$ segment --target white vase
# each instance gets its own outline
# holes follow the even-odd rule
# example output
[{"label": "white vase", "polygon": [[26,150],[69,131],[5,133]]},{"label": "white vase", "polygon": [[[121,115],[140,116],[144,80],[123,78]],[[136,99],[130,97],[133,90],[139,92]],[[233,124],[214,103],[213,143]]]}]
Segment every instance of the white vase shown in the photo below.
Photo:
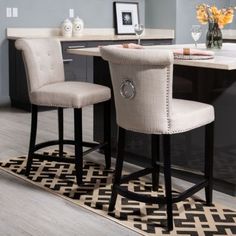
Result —
[{"label": "white vase", "polygon": [[76,17],[73,22],[73,36],[77,36],[81,35],[82,32],[84,28],[84,23],[82,19],[78,17]]},{"label": "white vase", "polygon": [[67,37],[71,37],[72,35],[72,23],[69,19],[65,19],[62,23],[61,28],[62,36]]}]

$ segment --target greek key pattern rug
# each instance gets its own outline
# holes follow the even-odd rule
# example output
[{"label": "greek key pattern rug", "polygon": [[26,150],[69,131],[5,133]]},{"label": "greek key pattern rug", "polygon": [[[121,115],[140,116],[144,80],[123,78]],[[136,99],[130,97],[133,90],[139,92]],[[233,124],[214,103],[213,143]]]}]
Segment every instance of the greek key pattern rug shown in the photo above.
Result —
[{"label": "greek key pattern rug", "polygon": [[[236,212],[216,204],[214,207],[210,207],[204,206],[204,200],[189,198],[183,202],[174,204],[174,230],[170,233],[166,232],[164,228],[159,226],[165,225],[166,220],[165,207],[163,206],[140,203],[126,199],[122,197],[118,197],[115,211],[111,213],[107,212],[111,191],[112,180],[113,174],[113,170],[105,170],[103,166],[90,162],[84,162],[84,185],[80,187],[77,186],[75,179],[75,173],[74,164],[58,163],[54,162],[40,161],[35,160],[33,166],[31,173],[29,177],[30,182],[46,189],[98,214],[108,218],[141,234],[151,236],[156,235],[207,236],[211,236],[216,235],[220,236],[227,235],[236,235]],[[26,162],[26,157],[23,156],[0,163],[1,168],[22,178],[25,179],[24,174]],[[149,194],[156,197],[157,193],[151,191],[151,184],[144,179],[141,179],[127,184],[128,190],[134,190],[136,193]],[[165,195],[161,186],[160,186],[158,196]],[[54,151],[53,155],[59,154]]]}]

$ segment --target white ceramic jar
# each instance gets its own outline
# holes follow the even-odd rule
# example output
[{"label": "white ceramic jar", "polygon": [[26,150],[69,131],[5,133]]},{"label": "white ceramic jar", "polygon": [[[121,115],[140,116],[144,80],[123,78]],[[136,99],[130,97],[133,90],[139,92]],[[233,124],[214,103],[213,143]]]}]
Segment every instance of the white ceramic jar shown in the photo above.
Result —
[{"label": "white ceramic jar", "polygon": [[69,19],[65,19],[62,23],[61,28],[62,36],[67,37],[71,37],[72,35],[72,29],[73,31],[72,27],[72,23]]},{"label": "white ceramic jar", "polygon": [[78,17],[76,17],[73,22],[73,36],[76,36],[74,37],[81,35],[82,32],[84,28],[84,23],[82,19]]}]

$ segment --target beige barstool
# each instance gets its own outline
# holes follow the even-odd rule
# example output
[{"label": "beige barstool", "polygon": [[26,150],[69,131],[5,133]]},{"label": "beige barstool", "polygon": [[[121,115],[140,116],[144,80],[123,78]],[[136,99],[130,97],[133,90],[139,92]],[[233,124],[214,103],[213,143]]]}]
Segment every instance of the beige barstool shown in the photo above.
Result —
[{"label": "beige barstool", "polygon": [[[173,65],[173,56],[172,52],[165,50],[151,49],[125,49],[112,46],[106,46],[99,49],[103,58],[109,62],[111,76],[115,102],[117,123],[119,127],[118,144],[118,151],[115,175],[109,207],[109,211],[113,211],[116,203],[117,193],[130,199],[153,204],[167,204],[167,228],[169,231],[173,229],[173,215],[172,204],[181,201],[194,194],[201,189],[205,188],[207,205],[212,205],[213,145],[214,115],[214,108],[210,105],[188,100],[174,99],[172,95]],[[206,126],[205,143],[205,172],[201,181],[189,189],[181,193],[176,197],[172,196],[171,175],[171,136],[175,134],[189,131],[202,126]],[[152,166],[124,177],[121,177],[124,157],[125,135],[126,130],[152,135]],[[158,190],[159,172],[159,139],[161,135],[163,139],[163,166],[165,185],[165,197],[156,197],[138,194],[130,191],[123,187],[122,184],[128,181],[151,173],[153,189]]]},{"label": "beige barstool", "polygon": [[[106,168],[110,168],[111,157],[110,150],[110,100],[111,94],[109,88],[104,86],[85,82],[65,81],[64,69],[61,46],[59,40],[46,38],[42,39],[18,39],[15,44],[16,48],[22,51],[22,55],[24,60],[30,101],[32,105],[32,117],[30,141],[26,171],[25,173],[27,177],[30,172],[32,164],[34,158],[73,163],[75,163],[76,175],[77,184],[82,184],[83,164],[83,155],[87,154],[91,151],[98,149],[103,149],[105,154]],[[82,138],[82,108],[91,105],[95,104],[104,102],[105,109],[104,130],[104,143],[99,144],[95,143],[84,142]],[[39,106],[54,107],[58,108],[58,127],[59,139],[37,144],[36,143],[38,108]],[[74,140],[65,140],[63,137],[63,108],[74,108]],[[59,145],[59,157],[51,156],[47,156],[36,153],[37,150],[47,147],[52,145]],[[75,145],[75,159],[70,159],[63,156],[63,144]],[[83,146],[91,148],[83,153]]]}]

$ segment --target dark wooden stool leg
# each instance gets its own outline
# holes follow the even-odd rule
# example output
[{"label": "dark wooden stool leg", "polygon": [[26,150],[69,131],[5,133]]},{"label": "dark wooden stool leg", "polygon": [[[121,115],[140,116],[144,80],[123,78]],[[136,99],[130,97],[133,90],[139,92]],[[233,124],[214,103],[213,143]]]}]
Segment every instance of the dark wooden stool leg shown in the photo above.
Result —
[{"label": "dark wooden stool leg", "polygon": [[31,108],[31,126],[30,141],[28,155],[27,163],[26,168],[25,175],[28,176],[30,176],[29,175],[33,160],[33,155],[35,146],[37,130],[37,126],[38,112],[38,106],[36,105],[32,105]]},{"label": "dark wooden stool leg", "polygon": [[114,209],[117,197],[116,185],[117,186],[121,185],[120,184],[121,176],[123,167],[124,155],[125,136],[125,131],[123,128],[119,127],[118,136],[118,152],[117,157],[115,170],[115,174],[112,188],[112,192],[109,205],[109,211],[113,211]]},{"label": "dark wooden stool leg", "polygon": [[106,143],[105,148],[104,146],[105,161],[107,170],[108,169],[111,167],[111,123],[110,116],[111,116],[110,112],[110,108],[111,104],[110,100],[105,102],[104,103],[104,143]]},{"label": "dark wooden stool leg", "polygon": [[208,185],[205,188],[206,204],[207,206],[211,206],[212,205],[212,201],[213,183],[213,168],[214,150],[214,122],[211,123],[206,125],[205,128],[205,177],[208,181]]},{"label": "dark wooden stool leg", "polygon": [[167,230],[169,231],[173,230],[173,219],[172,194],[171,172],[171,157],[170,146],[171,144],[170,135],[163,135],[164,154],[164,173],[166,198],[167,210]]},{"label": "dark wooden stool leg", "polygon": [[159,184],[159,180],[160,166],[155,163],[158,161],[160,161],[160,135],[151,135],[151,139],[152,141],[151,145],[152,161],[153,172],[152,173],[152,183],[153,191],[158,191]]},{"label": "dark wooden stool leg", "polygon": [[76,176],[77,184],[80,185],[82,184],[83,180],[82,181],[83,173],[83,156],[82,137],[82,109],[79,109],[75,108],[74,111],[74,130],[75,148],[75,164]]},{"label": "dark wooden stool leg", "polygon": [[59,156],[62,157],[63,155],[63,138],[64,134],[62,133],[64,133],[63,122],[63,108],[58,108],[58,127],[59,143]]}]

